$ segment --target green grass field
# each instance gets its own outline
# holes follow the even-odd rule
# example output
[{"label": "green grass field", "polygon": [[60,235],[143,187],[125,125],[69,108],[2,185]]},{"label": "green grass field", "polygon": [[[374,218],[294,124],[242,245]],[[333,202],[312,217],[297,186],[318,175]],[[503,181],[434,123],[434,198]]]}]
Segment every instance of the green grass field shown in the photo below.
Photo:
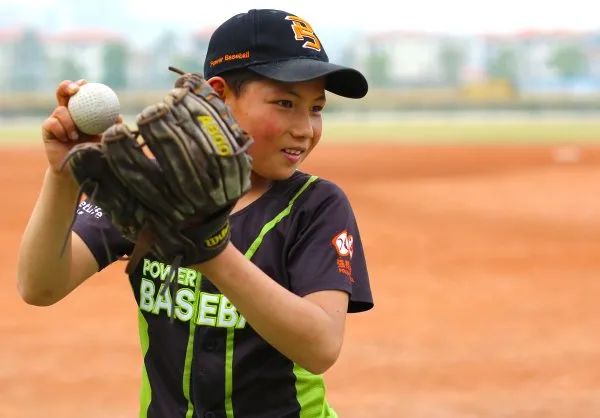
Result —
[{"label": "green grass field", "polygon": [[[393,121],[351,121],[326,118],[323,140],[327,142],[341,142],[358,143],[378,141],[387,143],[460,145],[473,144],[518,144],[591,143],[600,142],[600,120],[587,119],[579,120],[572,119],[517,120],[480,120],[424,119]],[[0,128],[0,145],[36,144],[40,137],[41,117],[39,122],[23,122],[13,123],[5,122]],[[126,122],[132,127],[134,118],[126,118]]]},{"label": "green grass field", "polygon": [[586,143],[600,142],[600,121],[583,120],[499,120],[481,121],[430,119],[432,120],[370,122],[364,123],[335,121],[325,126],[325,136],[328,141],[345,141],[358,142],[366,140],[375,140],[385,142],[395,142],[411,144],[438,144],[457,145],[494,143],[520,144],[547,143],[563,143],[567,142]]}]

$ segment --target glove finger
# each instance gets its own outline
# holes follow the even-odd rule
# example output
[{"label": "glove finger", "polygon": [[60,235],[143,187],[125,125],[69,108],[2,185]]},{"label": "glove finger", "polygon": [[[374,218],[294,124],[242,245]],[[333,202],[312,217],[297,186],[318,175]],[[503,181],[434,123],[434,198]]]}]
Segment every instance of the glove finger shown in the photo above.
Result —
[{"label": "glove finger", "polygon": [[[248,174],[251,169],[251,158],[246,152],[253,140],[239,125],[233,116],[229,108],[208,83],[203,82],[196,85],[189,100],[196,100],[204,109],[207,116],[195,118],[200,123],[207,136],[212,138],[213,151],[209,155],[213,156],[213,160],[219,167],[221,173],[228,173],[228,175],[220,177],[224,180],[220,185],[222,189],[222,195],[226,197],[227,202],[235,200],[248,191],[250,187],[250,178]],[[216,124],[220,130],[214,129]],[[215,154],[220,155],[218,159]]]},{"label": "glove finger", "polygon": [[202,196],[208,195],[218,181],[218,172],[211,167],[214,163],[208,163],[207,145],[201,141],[196,141],[195,138],[204,135],[190,116],[190,112],[183,105],[173,103],[177,98],[170,94],[165,98],[166,102],[147,107],[138,117],[137,123],[141,133],[158,162],[164,174],[164,178],[173,194],[177,195],[193,211],[203,212],[214,206],[214,202],[208,202],[202,199],[198,199],[198,185],[204,190]]},{"label": "glove finger", "polygon": [[[178,88],[180,87],[184,87],[190,90],[194,89],[202,83],[206,82],[204,78],[201,74],[197,73],[186,73],[177,71],[182,75],[175,81],[174,87]],[[169,69],[175,70],[172,66]]]},{"label": "glove finger", "polygon": [[169,191],[160,168],[156,162],[147,157],[136,140],[136,137],[125,124],[115,124],[106,131],[103,136],[103,142],[106,152],[108,163],[115,175],[127,188],[131,194],[149,209],[155,212],[170,215],[171,219],[179,221],[190,214],[177,210],[185,207],[174,203],[180,200]]},{"label": "glove finger", "polygon": [[246,132],[241,129],[232,114],[229,108],[214,90],[206,81],[194,87],[192,98],[193,97],[204,102],[212,108],[217,113],[218,117],[213,116],[213,119],[219,121],[221,129],[229,133],[226,137],[228,138],[235,152],[242,149],[245,151],[252,142],[252,139],[248,136]]},{"label": "glove finger", "polygon": [[189,120],[195,121],[194,126],[195,131],[201,129],[202,136],[190,131],[191,137],[198,143],[198,147],[204,150],[208,155],[206,170],[209,174],[219,174],[212,178],[214,182],[209,192],[216,205],[222,206],[237,199],[248,190],[250,183],[247,174],[250,170],[251,160],[246,151],[252,140],[239,126],[230,113],[228,108],[221,99],[213,95],[213,102],[222,108],[218,109],[203,97],[193,94],[189,94],[183,98],[182,102],[187,110],[192,109],[195,113]]},{"label": "glove finger", "polygon": [[225,202],[231,202],[238,199],[250,189],[251,184],[249,175],[247,175],[251,170],[251,157],[244,153],[241,154],[217,158],[215,163],[218,164],[223,172],[228,173],[228,175],[224,176],[222,182],[222,192],[225,197]]},{"label": "glove finger", "polygon": [[[183,101],[184,107],[188,110],[192,110],[196,109],[196,105],[200,106],[200,114],[207,116],[211,116],[211,120],[217,123],[223,134],[226,132],[225,137],[231,145],[234,154],[241,150],[246,151],[252,140],[245,131],[242,130],[233,116],[230,109],[212,87],[205,80],[199,73],[185,73],[175,83],[176,87],[184,87],[190,90],[192,94],[187,95],[183,94],[176,98],[176,101]],[[218,152],[219,148],[227,150],[227,146],[222,144],[217,141],[213,141],[214,147],[206,150],[210,156],[216,152],[220,155],[227,155],[227,152]],[[188,100],[195,100],[195,104],[190,104]],[[195,122],[202,122],[202,119],[196,119]],[[199,116],[190,111],[192,116]],[[205,128],[206,134],[210,133]],[[187,117],[184,121],[188,121]]]}]

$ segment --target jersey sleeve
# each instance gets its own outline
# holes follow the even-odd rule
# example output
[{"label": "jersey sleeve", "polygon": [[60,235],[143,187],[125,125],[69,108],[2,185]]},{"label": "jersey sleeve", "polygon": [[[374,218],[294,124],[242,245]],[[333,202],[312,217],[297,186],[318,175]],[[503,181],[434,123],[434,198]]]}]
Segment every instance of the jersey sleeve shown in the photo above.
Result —
[{"label": "jersey sleeve", "polygon": [[355,216],[347,198],[341,189],[332,183],[324,180],[320,180],[314,185],[315,190],[311,191],[306,200],[299,205],[297,217],[297,229],[287,256],[288,272],[291,290],[300,296],[323,290],[342,290],[349,294],[348,312],[358,312],[367,310],[373,307],[373,302],[363,248]]},{"label": "jersey sleeve", "polygon": [[133,248],[133,243],[125,239],[114,226],[107,215],[103,213],[100,207],[90,202],[84,200],[79,205],[77,209],[76,218],[72,229],[84,242],[88,247],[97,261],[100,270],[104,268],[120,257],[129,254]]}]

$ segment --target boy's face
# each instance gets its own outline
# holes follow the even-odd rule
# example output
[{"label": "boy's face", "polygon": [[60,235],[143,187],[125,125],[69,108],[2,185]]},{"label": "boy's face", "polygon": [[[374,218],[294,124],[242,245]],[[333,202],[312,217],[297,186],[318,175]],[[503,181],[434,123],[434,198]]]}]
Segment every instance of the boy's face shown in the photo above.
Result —
[{"label": "boy's face", "polygon": [[244,85],[239,95],[227,94],[226,100],[240,126],[254,138],[254,142],[248,152],[253,157],[253,170],[256,175],[269,180],[282,180],[290,177],[319,141],[322,133],[322,119],[321,112],[325,104],[325,81],[323,77],[312,81],[293,83],[283,83],[270,80],[251,81]]}]

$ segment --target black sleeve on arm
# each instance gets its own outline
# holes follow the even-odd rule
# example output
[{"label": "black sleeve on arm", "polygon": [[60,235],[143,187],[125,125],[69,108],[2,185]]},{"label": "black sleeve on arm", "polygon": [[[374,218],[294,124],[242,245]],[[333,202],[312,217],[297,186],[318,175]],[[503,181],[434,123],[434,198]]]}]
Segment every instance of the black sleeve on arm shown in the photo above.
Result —
[{"label": "black sleeve on arm", "polygon": [[315,188],[297,208],[297,229],[287,255],[288,273],[292,291],[300,296],[323,290],[341,290],[350,294],[348,312],[358,312],[367,310],[374,307],[364,253],[356,220],[348,199],[339,187],[325,180],[319,180]]},{"label": "black sleeve on arm", "polygon": [[111,222],[108,216],[104,213],[100,207],[87,201],[83,201],[78,205],[76,217],[72,230],[81,238],[91,251],[99,266],[99,270],[101,270],[120,257],[129,254],[133,248],[133,243],[125,239],[118,231]]}]

